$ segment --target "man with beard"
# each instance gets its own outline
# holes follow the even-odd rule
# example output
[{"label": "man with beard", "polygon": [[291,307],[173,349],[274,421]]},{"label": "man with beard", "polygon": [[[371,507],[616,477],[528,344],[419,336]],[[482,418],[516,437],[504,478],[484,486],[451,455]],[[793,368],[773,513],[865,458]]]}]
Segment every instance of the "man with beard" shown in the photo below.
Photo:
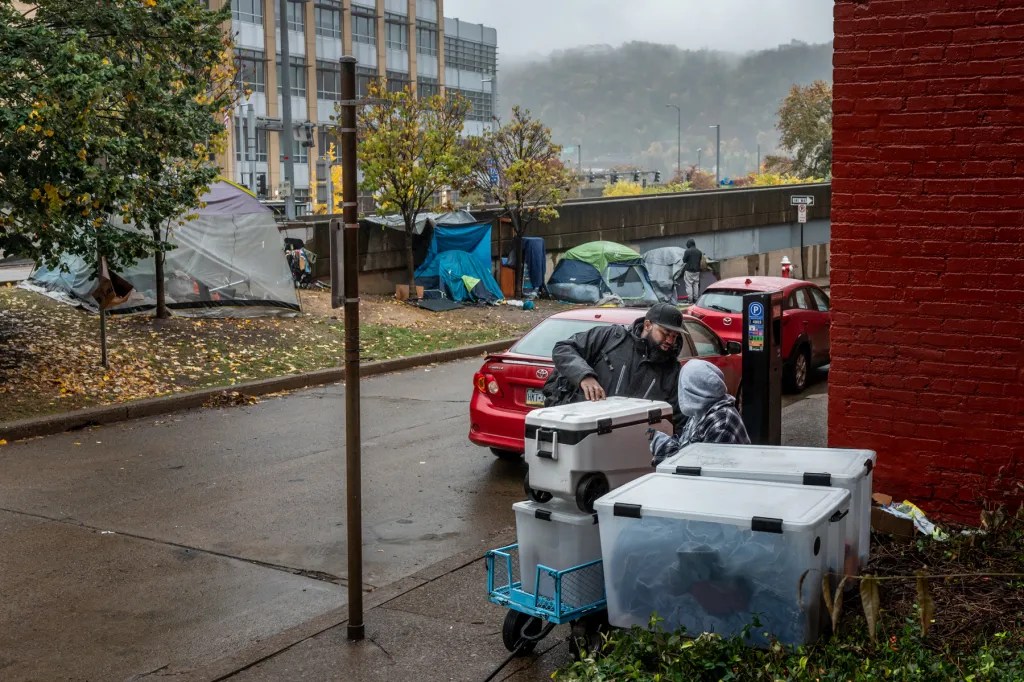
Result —
[{"label": "man with beard", "polygon": [[546,406],[558,405],[585,400],[597,401],[612,395],[665,401],[672,405],[675,424],[681,424],[677,395],[677,382],[680,369],[678,356],[682,347],[683,319],[679,309],[669,303],[657,303],[630,325],[605,325],[594,327],[555,344],[552,355],[556,371],[545,385]]}]

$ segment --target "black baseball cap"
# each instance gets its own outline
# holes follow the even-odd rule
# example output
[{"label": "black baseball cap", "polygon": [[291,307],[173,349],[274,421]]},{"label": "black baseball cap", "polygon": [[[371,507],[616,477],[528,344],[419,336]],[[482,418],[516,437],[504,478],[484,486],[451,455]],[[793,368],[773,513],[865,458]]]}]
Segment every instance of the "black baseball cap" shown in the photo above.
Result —
[{"label": "black baseball cap", "polygon": [[684,331],[682,313],[677,307],[667,303],[657,303],[650,308],[645,315],[645,319],[666,329],[682,333]]}]

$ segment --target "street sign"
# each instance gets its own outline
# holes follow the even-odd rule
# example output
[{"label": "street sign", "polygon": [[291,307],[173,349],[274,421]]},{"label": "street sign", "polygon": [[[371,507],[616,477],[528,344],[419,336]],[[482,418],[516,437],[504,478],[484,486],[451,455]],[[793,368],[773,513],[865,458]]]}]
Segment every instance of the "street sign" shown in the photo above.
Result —
[{"label": "street sign", "polygon": [[798,223],[807,223],[807,206],[801,203],[798,207]]},{"label": "street sign", "polygon": [[499,175],[497,166],[492,161],[488,166],[488,173],[489,181],[492,186],[496,186],[499,182]]},{"label": "street sign", "polygon": [[814,206],[814,197],[811,195],[790,195],[790,202],[791,206]]}]

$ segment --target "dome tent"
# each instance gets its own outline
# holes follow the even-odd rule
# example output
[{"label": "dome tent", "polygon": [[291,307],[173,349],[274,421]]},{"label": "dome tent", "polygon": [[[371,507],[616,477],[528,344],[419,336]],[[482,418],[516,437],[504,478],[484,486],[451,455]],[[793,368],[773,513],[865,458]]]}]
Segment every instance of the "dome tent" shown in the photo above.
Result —
[{"label": "dome tent", "polygon": [[[284,242],[272,212],[244,188],[220,179],[210,186],[192,220],[181,221],[170,229],[168,242],[175,247],[166,252],[164,268],[168,308],[177,315],[203,317],[244,317],[295,313],[299,307],[291,274],[284,253]],[[97,308],[91,294],[95,286],[95,263],[69,254],[53,265],[43,264],[26,284],[30,288],[66,302],[93,310]],[[114,314],[140,312],[155,309],[155,266],[152,258],[146,258],[118,273],[136,289],[127,301],[107,311]],[[136,228],[112,219],[112,225],[127,230]]]},{"label": "dome tent", "polygon": [[547,284],[550,295],[558,299],[579,303],[596,303],[609,296],[617,297],[628,305],[651,305],[659,300],[639,253],[628,247],[614,242],[596,241],[580,245],[564,253],[555,268]]}]

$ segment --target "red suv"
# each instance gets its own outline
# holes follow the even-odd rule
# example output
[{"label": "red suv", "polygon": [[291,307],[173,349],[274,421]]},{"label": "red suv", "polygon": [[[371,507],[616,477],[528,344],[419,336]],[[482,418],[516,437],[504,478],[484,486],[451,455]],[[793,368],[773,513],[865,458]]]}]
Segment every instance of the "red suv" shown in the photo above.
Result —
[{"label": "red suv", "polygon": [[811,368],[830,363],[830,327],[831,319],[829,298],[820,288],[809,282],[790,278],[751,276],[721,280],[709,286],[687,313],[700,319],[717,332],[723,339],[741,341],[742,333],[742,295],[754,292],[782,291],[784,296],[782,319],[782,357],[784,361],[784,382],[788,390],[800,393],[806,386]]},{"label": "red suv", "polygon": [[[479,371],[474,375],[474,386],[470,404],[470,442],[489,447],[495,455],[503,459],[518,459],[524,450],[525,417],[528,412],[544,404],[542,389],[554,368],[551,355],[556,342],[596,326],[611,324],[629,324],[646,314],[644,309],[614,308],[585,308],[561,312],[543,320],[507,351],[488,355]],[[692,317],[684,315],[684,345],[680,357],[681,364],[695,356],[713,363],[723,371],[730,394],[739,397],[742,367],[739,343],[725,342],[707,326]]]}]

